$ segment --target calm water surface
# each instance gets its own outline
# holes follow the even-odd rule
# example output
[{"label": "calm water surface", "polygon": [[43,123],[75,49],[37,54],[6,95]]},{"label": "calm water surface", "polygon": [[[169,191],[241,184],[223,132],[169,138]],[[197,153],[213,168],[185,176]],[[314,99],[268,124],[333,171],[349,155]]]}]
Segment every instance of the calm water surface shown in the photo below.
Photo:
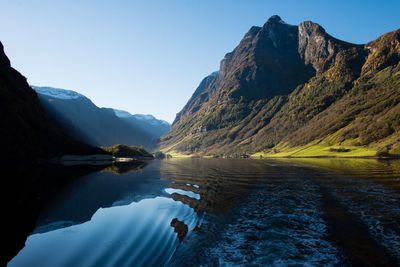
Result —
[{"label": "calm water surface", "polygon": [[28,266],[52,267],[68,266],[189,266],[259,266],[400,266],[400,161],[353,160],[335,159],[289,160],[173,159],[161,161],[151,161],[145,166],[120,170],[110,168],[85,175],[72,183],[39,213],[34,232],[27,238],[24,248],[7,264],[11,267]]}]

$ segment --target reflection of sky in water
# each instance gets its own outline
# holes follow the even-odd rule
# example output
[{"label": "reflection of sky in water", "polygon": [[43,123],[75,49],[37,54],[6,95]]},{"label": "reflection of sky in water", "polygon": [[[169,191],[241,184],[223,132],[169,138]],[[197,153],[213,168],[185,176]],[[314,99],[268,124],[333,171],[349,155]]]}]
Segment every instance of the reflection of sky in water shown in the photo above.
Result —
[{"label": "reflection of sky in water", "polygon": [[169,194],[177,193],[178,194],[187,196],[195,199],[200,200],[200,194],[195,193],[191,191],[184,190],[171,188],[166,188],[165,191]]},{"label": "reflection of sky in water", "polygon": [[190,232],[195,227],[197,220],[195,211],[188,206],[165,197],[158,197],[153,199],[146,199],[130,205],[99,209],[88,222],[40,234],[35,234],[28,237],[25,246],[9,264],[9,266],[39,266],[43,267],[68,266],[131,266],[150,265],[168,261],[179,242],[173,228],[169,225],[175,217],[187,224]]},{"label": "reflection of sky in water", "polygon": [[[313,159],[313,168],[308,167],[308,160],[286,162],[251,160],[186,160],[152,161],[143,171],[118,175],[107,173],[96,173],[77,180],[73,188],[60,197],[39,219],[38,228],[26,241],[26,245],[8,266],[44,266],[118,266],[163,265],[167,262],[173,266],[202,265],[206,266],[258,264],[262,266],[305,265],[319,266],[340,265],[344,258],[341,252],[349,248],[359,253],[355,244],[362,244],[369,249],[359,252],[367,260],[377,260],[376,255],[390,255],[376,253],[380,247],[372,243],[363,243],[363,236],[370,236],[399,260],[400,232],[398,225],[399,218],[400,161],[382,163],[374,160],[347,160]],[[334,211],[339,207],[348,212],[348,216],[341,216],[342,227],[335,229],[341,238],[346,230],[352,237],[341,240],[343,247],[331,241],[328,216],[332,206]],[[355,222],[361,222],[369,228],[363,232],[350,232],[357,224],[349,228]],[[187,233],[182,246],[178,246],[177,233]],[[196,225],[200,227],[196,234],[192,232]],[[326,170],[324,166],[328,166],[335,171]]]},{"label": "reflection of sky in water", "polygon": [[190,184],[189,183],[185,184],[188,186],[192,186],[198,189],[199,187],[199,185],[194,184]]}]

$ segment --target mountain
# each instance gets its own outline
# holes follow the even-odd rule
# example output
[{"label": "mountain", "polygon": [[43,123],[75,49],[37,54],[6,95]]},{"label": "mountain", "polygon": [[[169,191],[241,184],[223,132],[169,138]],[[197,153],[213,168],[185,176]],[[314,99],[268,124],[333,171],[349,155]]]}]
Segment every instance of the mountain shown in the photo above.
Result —
[{"label": "mountain", "polygon": [[159,140],[160,136],[168,132],[170,127],[168,123],[156,119],[150,115],[132,115],[125,111],[116,110],[109,108],[99,108],[88,98],[76,92],[69,90],[47,87],[40,87],[32,86],[38,94],[40,102],[53,119],[63,126],[64,129],[77,139],[82,140],[89,144],[97,146],[111,146],[117,144],[121,144],[141,146],[148,150],[154,150]]},{"label": "mountain", "polygon": [[0,145],[2,149],[1,160],[18,161],[36,160],[38,158],[47,158],[61,155],[66,153],[73,154],[82,154],[105,153],[100,149],[86,145],[75,140],[65,133],[47,114],[40,104],[37,95],[33,89],[29,86],[25,77],[12,67],[9,58],[5,55],[3,46],[0,42],[0,119],[1,123],[0,134]]},{"label": "mountain", "polygon": [[244,153],[262,156],[355,156],[400,155],[400,149],[400,40],[400,30],[390,32],[367,44],[359,45],[339,40],[328,34],[323,27],[310,21],[303,22],[296,26],[287,24],[278,16],[273,16],[261,27],[252,27],[233,51],[227,54],[221,62],[219,71],[213,73],[202,81],[186,105],[177,115],[170,133],[161,140],[162,151],[175,154],[222,155],[239,155]]},{"label": "mountain", "polygon": [[158,140],[162,136],[166,134],[170,131],[170,124],[163,120],[156,119],[153,115],[135,114],[133,115],[126,111],[114,109],[116,116],[130,124],[141,129],[141,130],[145,132],[153,138]]}]

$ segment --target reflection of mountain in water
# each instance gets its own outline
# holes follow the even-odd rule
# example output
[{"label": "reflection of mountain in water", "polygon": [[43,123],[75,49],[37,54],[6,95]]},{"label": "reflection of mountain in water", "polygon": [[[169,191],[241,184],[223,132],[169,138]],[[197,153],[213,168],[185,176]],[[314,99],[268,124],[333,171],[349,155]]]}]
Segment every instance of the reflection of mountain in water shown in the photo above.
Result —
[{"label": "reflection of mountain in water", "polygon": [[157,197],[150,199],[146,199],[126,205],[100,209],[94,214],[90,221],[64,228],[55,230],[40,234],[34,234],[28,237],[26,245],[10,263],[9,266],[27,267],[36,266],[46,267],[69,266],[94,266],[98,267],[105,266],[159,266],[168,261],[179,243],[178,237],[169,223],[175,218],[185,223],[190,231],[196,226],[195,212],[189,207],[165,197]]},{"label": "reflection of mountain in water", "polygon": [[109,168],[102,171],[84,176],[73,184],[43,212],[39,220],[39,227],[28,238],[25,246],[9,264],[9,266],[119,266],[151,266],[167,262],[172,255],[179,243],[190,232],[195,228],[198,222],[196,212],[187,205],[173,200],[164,189],[166,182],[159,179],[161,161],[153,161],[145,168],[139,171],[129,172],[124,168],[122,174],[111,173]]},{"label": "reflection of mountain in water", "polygon": [[[130,162],[128,163],[118,163],[107,166],[76,166],[48,165],[16,166],[3,169],[3,175],[8,179],[2,179],[1,194],[5,199],[5,203],[10,203],[5,208],[4,217],[9,218],[4,221],[6,227],[3,236],[2,240],[5,250],[2,254],[1,263],[5,263],[18,252],[19,249],[24,245],[27,235],[32,232],[35,226],[38,227],[35,232],[45,232],[54,229],[66,227],[75,223],[89,220],[94,213],[98,208],[112,205],[115,198],[122,196],[123,186],[120,186],[120,194],[115,188],[107,193],[107,185],[103,185],[103,192],[94,192],[89,190],[95,190],[95,186],[86,187],[86,191],[80,191],[86,195],[80,195],[75,193],[74,188],[78,187],[82,184],[89,185],[85,181],[96,175],[99,171],[103,170],[105,176],[110,176],[121,173],[140,171],[146,166],[146,162]],[[57,207],[57,203],[69,194],[79,198],[67,205],[70,212],[62,211]],[[10,202],[9,199],[17,199],[18,201]]]},{"label": "reflection of mountain in water", "polygon": [[2,170],[1,189],[2,203],[5,203],[3,211],[3,219],[2,236],[2,249],[0,265],[4,266],[9,259],[13,257],[24,244],[28,234],[33,231],[38,216],[42,209],[52,203],[55,197],[67,187],[87,174],[97,171],[104,167],[98,166],[80,166],[66,167],[58,165],[44,165],[24,166],[3,166]]},{"label": "reflection of mountain in water", "polygon": [[153,198],[163,194],[163,183],[158,179],[157,170],[152,166],[148,169],[143,168],[148,164],[144,162],[134,162],[132,163],[119,163],[108,166],[99,172],[92,173],[80,178],[70,185],[49,205],[42,212],[38,220],[36,232],[45,232],[67,226],[85,222],[90,220],[94,213],[100,208],[125,205],[147,198]]},{"label": "reflection of mountain in water", "polygon": [[[175,160],[160,170],[162,179],[168,180],[172,199],[193,207],[201,216],[200,223],[178,248],[170,262],[171,266],[186,266],[187,262],[203,266],[245,266],[253,264],[263,266],[280,265],[360,265],[384,263],[390,266],[400,259],[400,229],[398,223],[400,216],[398,206],[400,202],[398,161],[352,160],[327,159],[268,161],[211,159],[207,160],[191,159],[193,160]],[[201,198],[195,198],[192,194],[198,194]]]},{"label": "reflection of mountain in water", "polygon": [[178,218],[173,218],[170,224],[174,229],[174,230],[177,234],[179,241],[182,242],[188,232],[188,227],[184,222],[179,220]]},{"label": "reflection of mountain in water", "polygon": [[126,162],[117,162],[110,165],[105,168],[104,167],[104,171],[108,171],[117,174],[125,174],[125,173],[141,171],[146,167],[147,163],[148,162],[136,161],[128,161]]},{"label": "reflection of mountain in water", "polygon": [[195,265],[213,266],[218,264],[233,265],[243,265],[256,264],[264,266],[280,264],[287,265],[359,265],[385,263],[389,265],[399,260],[400,214],[398,208],[400,202],[398,162],[380,162],[372,160],[353,161],[336,159],[333,163],[326,159],[282,161],[231,159],[173,159],[162,161],[152,161],[146,166],[112,166],[95,173],[82,173],[80,178],[67,183],[41,214],[38,222],[40,227],[27,239],[26,245],[11,262],[8,266],[145,266],[156,264],[178,266],[187,266],[188,262]]},{"label": "reflection of mountain in water", "polygon": [[[189,159],[183,160],[176,160],[164,165],[161,169],[161,179],[169,181],[168,187],[175,189],[194,193],[200,195],[200,199],[186,194],[179,193],[179,191],[171,193],[171,197],[175,200],[186,204],[192,207],[199,213],[207,212],[210,213],[217,213],[224,212],[233,206],[253,189],[257,187],[262,179],[266,175],[263,172],[266,166],[256,161],[252,161],[217,159],[207,160]],[[278,175],[284,171],[283,167],[276,166],[275,168],[269,168],[273,175]]]}]

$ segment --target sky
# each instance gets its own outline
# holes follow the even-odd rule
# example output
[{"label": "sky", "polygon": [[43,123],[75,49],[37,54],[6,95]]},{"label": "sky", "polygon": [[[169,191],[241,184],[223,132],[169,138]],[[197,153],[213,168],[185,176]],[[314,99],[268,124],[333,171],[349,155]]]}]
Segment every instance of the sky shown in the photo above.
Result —
[{"label": "sky", "polygon": [[202,79],[219,68],[220,61],[226,53],[232,51],[251,26],[264,24],[270,16],[277,14],[287,23],[296,25],[305,20],[311,20],[320,24],[332,35],[337,38],[356,43],[366,43],[386,32],[400,28],[400,0],[377,0],[343,0],[327,1],[317,0],[281,0],[277,1],[259,0],[139,0],[135,1],[109,0],[0,0],[0,39],[13,66],[23,74],[31,85],[48,86],[73,90],[87,96],[98,106],[122,109],[133,113],[152,114],[158,118],[173,122],[176,113],[182,109]]}]

